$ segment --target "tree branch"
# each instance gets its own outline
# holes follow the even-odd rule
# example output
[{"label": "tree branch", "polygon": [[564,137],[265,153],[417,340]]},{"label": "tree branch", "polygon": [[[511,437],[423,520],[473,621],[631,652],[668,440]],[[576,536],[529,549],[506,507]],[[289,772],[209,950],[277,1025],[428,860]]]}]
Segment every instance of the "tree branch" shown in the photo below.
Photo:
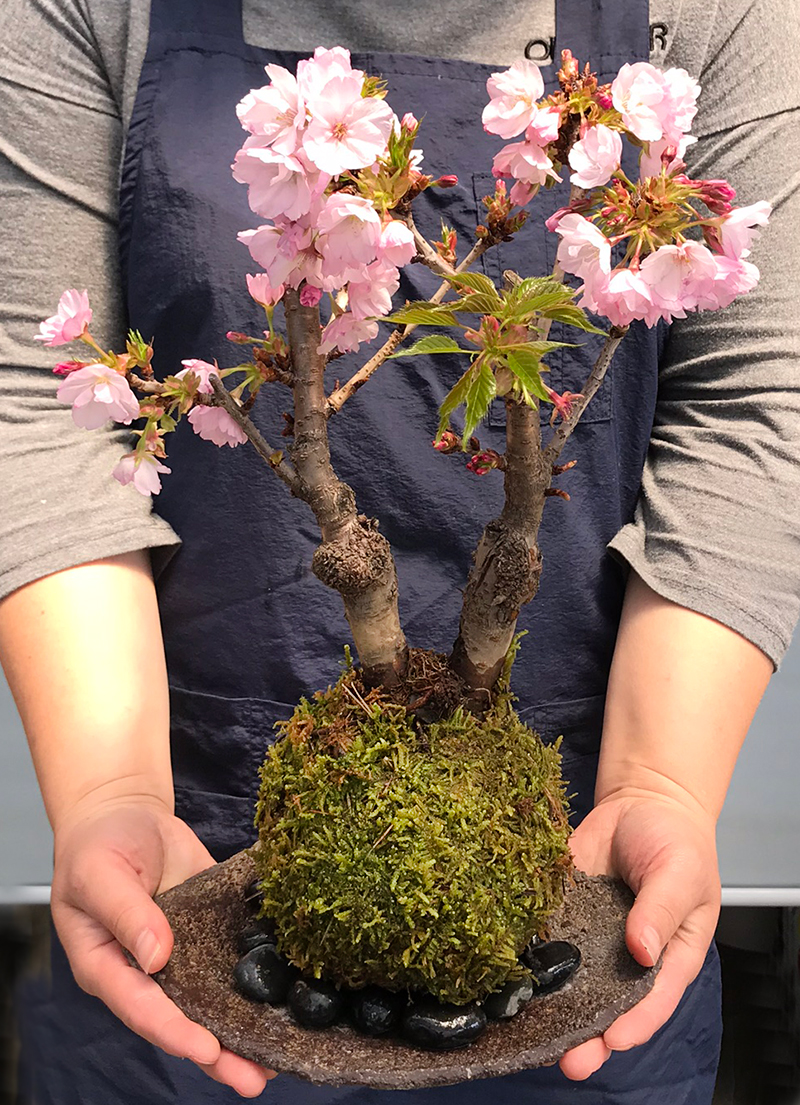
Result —
[{"label": "tree branch", "polygon": [[581,391],[582,398],[574,403],[570,416],[557,427],[543,453],[544,461],[548,466],[553,466],[561,453],[565,444],[577,425],[584,411],[602,383],[618,346],[628,330],[629,326],[619,327],[612,327],[601,351]]}]

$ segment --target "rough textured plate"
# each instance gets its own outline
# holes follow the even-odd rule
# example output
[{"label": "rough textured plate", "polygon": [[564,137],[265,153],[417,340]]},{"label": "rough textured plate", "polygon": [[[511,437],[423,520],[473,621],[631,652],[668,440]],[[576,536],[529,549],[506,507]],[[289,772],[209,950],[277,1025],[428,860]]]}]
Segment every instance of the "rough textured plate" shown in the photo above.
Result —
[{"label": "rough textured plate", "polygon": [[559,992],[532,1001],[511,1021],[492,1023],[481,1038],[463,1050],[440,1053],[423,1050],[393,1039],[369,1039],[344,1026],[320,1031],[298,1027],[285,1009],[249,1002],[232,987],[232,972],[237,959],[237,934],[253,918],[243,899],[243,890],[256,873],[249,854],[244,852],[170,890],[157,899],[175,933],[175,948],[166,969],[154,976],[179,1007],[194,1020],[208,1027],[228,1049],[276,1070],[328,1085],[360,1084],[380,1088],[427,1087],[501,1075],[554,1062],[569,1048],[599,1034],[650,990],[657,970],[640,967],[625,948],[624,927],[633,896],[621,881],[579,874],[552,926],[552,938],[571,940],[582,951],[583,963],[571,981]]}]

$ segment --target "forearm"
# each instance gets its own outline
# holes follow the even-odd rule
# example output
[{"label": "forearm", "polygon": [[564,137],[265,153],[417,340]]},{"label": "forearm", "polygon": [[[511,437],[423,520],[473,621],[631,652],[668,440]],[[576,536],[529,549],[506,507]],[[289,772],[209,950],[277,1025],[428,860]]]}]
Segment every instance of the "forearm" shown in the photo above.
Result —
[{"label": "forearm", "polygon": [[722,624],[660,597],[631,572],[609,682],[596,795],[598,802],[615,795],[658,792],[676,800],[697,814],[718,818],[740,747],[773,669],[771,661],[754,644]]},{"label": "forearm", "polygon": [[165,663],[155,591],[146,552],[135,552],[62,571],[17,590],[0,603],[0,658],[23,720],[48,815],[55,829],[70,811],[124,797],[159,804],[171,810],[173,802],[169,746],[169,713]]}]

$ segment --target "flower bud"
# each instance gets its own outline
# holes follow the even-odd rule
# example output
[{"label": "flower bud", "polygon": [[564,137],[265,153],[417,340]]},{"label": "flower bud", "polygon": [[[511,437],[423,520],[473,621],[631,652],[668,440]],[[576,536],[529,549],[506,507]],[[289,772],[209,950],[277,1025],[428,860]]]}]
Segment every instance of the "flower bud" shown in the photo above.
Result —
[{"label": "flower bud", "polygon": [[301,290],[299,297],[301,305],[308,307],[314,307],[318,305],[322,297],[322,290],[312,285],[305,284]]},{"label": "flower bud", "polygon": [[461,440],[452,430],[445,430],[438,439],[432,443],[435,449],[445,454],[453,453],[461,449]]},{"label": "flower bud", "polygon": [[250,340],[247,335],[241,332],[231,331],[226,332],[226,339],[233,343],[240,344],[247,344]]},{"label": "flower bud", "polygon": [[458,183],[458,176],[450,174],[452,175],[444,175],[434,181],[434,185],[443,188],[450,188],[456,186]]},{"label": "flower bud", "polygon": [[73,361],[57,363],[53,369],[53,373],[60,376],[66,376],[75,371],[85,367],[89,362]]},{"label": "flower bud", "polygon": [[415,131],[419,126],[419,122],[412,112],[407,112],[403,117],[401,121],[401,127],[408,131]]},{"label": "flower bud", "polygon": [[496,468],[501,468],[505,467],[505,462],[503,457],[494,450],[488,449],[474,455],[467,464],[467,469],[477,475],[484,475]]}]

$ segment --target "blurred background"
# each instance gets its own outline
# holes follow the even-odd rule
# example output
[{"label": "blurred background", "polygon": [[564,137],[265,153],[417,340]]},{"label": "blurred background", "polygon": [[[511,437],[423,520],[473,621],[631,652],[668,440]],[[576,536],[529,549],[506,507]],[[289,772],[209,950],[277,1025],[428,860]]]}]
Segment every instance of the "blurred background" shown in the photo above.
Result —
[{"label": "blurred background", "polygon": [[[719,826],[718,838],[723,889],[723,908],[717,935],[723,970],[723,1051],[714,1105],[800,1105],[800,732],[800,639],[791,647],[780,672],[773,677],[740,758]],[[16,1037],[14,992],[22,983],[44,989],[47,983],[51,838],[20,722],[6,684],[0,674],[0,1105],[34,1105],[16,1084]]]}]

